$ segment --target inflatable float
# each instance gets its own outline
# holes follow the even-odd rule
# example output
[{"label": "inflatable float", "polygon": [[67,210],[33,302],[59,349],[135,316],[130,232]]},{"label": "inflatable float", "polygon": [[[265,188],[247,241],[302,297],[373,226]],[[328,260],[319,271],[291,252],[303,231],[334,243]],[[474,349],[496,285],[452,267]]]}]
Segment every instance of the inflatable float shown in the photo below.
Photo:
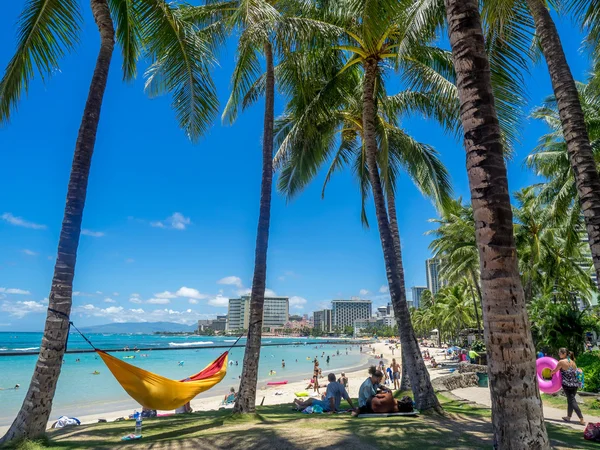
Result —
[{"label": "inflatable float", "polygon": [[276,381],[268,382],[267,385],[284,385],[288,383],[288,381],[286,380],[282,381]]},{"label": "inflatable float", "polygon": [[550,371],[555,369],[558,363],[556,359],[549,357],[543,357],[536,360],[536,370],[538,383],[540,391],[550,394],[558,392],[562,386],[562,377],[559,371],[550,377]]}]

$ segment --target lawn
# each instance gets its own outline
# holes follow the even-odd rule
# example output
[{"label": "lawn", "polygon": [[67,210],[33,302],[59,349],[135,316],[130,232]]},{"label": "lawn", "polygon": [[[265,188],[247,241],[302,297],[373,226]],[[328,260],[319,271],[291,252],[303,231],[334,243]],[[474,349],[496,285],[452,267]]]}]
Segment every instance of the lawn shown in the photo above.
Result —
[{"label": "lawn", "polygon": [[[598,401],[596,397],[581,397],[585,404],[579,404],[581,410],[584,416],[588,415],[599,416],[600,414],[600,401]],[[542,399],[544,404],[550,406],[561,409],[564,409],[566,416],[567,406],[567,401],[565,396],[561,395],[554,396],[546,394],[542,394]]]},{"label": "lawn", "polygon": [[[121,437],[133,432],[134,423],[130,421],[82,426],[48,432],[48,440],[38,443],[28,442],[20,445],[18,450],[63,449],[107,449],[115,447],[165,449],[228,449],[301,450],[327,448],[341,448],[345,450],[396,449],[417,449],[421,450],[442,448],[465,449],[492,448],[490,410],[440,396],[440,400],[449,416],[443,417],[426,415],[415,418],[403,417],[368,419],[357,419],[346,415],[305,415],[293,411],[290,406],[266,406],[258,408],[258,415],[249,419],[236,419],[231,417],[230,411],[206,412],[144,420],[144,438],[139,442],[121,443]],[[555,448],[564,449],[581,448],[598,448],[597,445],[583,440],[582,431],[554,425],[547,425]]]}]

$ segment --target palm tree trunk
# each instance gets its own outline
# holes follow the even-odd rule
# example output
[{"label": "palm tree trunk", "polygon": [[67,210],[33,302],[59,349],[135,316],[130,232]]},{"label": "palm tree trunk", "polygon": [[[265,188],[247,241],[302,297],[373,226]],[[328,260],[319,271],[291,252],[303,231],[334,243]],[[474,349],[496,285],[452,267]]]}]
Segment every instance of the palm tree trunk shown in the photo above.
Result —
[{"label": "palm tree trunk", "polygon": [[[402,265],[401,244],[397,219],[395,200],[395,194],[389,185],[386,198],[387,200],[387,208],[389,216],[389,223],[394,243],[395,252],[397,256],[399,265]],[[401,378],[400,391],[408,391],[411,387],[407,369],[406,356],[405,358],[404,353],[401,347]],[[398,313],[394,310],[394,314],[397,318]],[[392,307],[395,308],[394,303],[392,303]]]},{"label": "palm tree trunk", "polygon": [[589,243],[598,281],[600,283],[600,178],[595,162],[575,82],[566,59],[557,30],[545,3],[539,0],[526,0],[534,20],[536,31],[548,68],[557,104],[570,162],[574,175],[582,212],[584,216],[589,239]]},{"label": "palm tree trunk", "polygon": [[[473,286],[471,285],[470,287],[474,305],[475,312],[478,331],[478,336],[480,340],[482,336],[481,327],[477,306],[477,301],[473,292]],[[476,286],[477,291],[480,305],[482,306],[482,297],[480,288],[474,270],[469,271],[474,285]]]},{"label": "palm tree trunk", "polygon": [[377,146],[375,121],[376,117],[376,105],[374,91],[378,70],[378,60],[371,58],[365,61],[365,68],[363,98],[363,138],[366,150],[366,156],[372,188],[379,231],[383,251],[390,294],[396,317],[405,362],[408,371],[417,408],[424,411],[432,409],[442,411],[431,384],[428,372],[425,366],[411,322],[406,299],[403,268],[401,262],[401,255],[398,255],[390,229],[382,186],[378,171],[377,158]]},{"label": "palm tree trunk", "polygon": [[251,296],[248,335],[245,352],[238,397],[234,407],[233,413],[254,413],[256,404],[256,392],[260,355],[267,267],[267,255],[270,221],[272,188],[273,156],[274,100],[275,80],[272,47],[270,43],[266,43],[264,49],[266,64],[266,79],[263,145],[263,161],[261,188],[260,207],[255,254],[255,263]]},{"label": "palm tree trunk", "polygon": [[72,303],[72,288],[89,174],[104,93],[106,86],[114,45],[114,28],[108,5],[107,0],[91,0],[91,9],[100,33],[100,47],[77,139],[69,182],[64,216],[58,246],[58,252],[49,299],[48,311],[39,355],[29,388],[21,408],[10,428],[0,442],[0,447],[12,441],[35,438],[44,435],[51,412],[53,399],[61,369],[69,331],[69,319]]},{"label": "palm tree trunk", "polygon": [[456,71],[465,146],[467,154],[467,168],[476,228],[476,239],[479,251],[483,300],[484,335],[486,342],[492,406],[492,419],[494,434],[494,447],[502,449],[546,449],[550,447],[544,423],[540,396],[536,380],[535,351],[531,335],[521,282],[518,270],[507,176],[500,131],[492,92],[489,63],[486,53],[477,0],[445,0],[447,19],[454,64]]}]

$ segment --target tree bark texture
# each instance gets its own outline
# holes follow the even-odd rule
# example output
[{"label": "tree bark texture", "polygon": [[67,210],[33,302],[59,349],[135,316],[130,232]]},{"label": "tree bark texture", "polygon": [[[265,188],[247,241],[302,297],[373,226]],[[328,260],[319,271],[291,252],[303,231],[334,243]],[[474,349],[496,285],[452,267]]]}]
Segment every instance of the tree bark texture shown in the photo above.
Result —
[{"label": "tree bark texture", "polygon": [[540,0],[527,0],[528,5],[534,19],[536,34],[539,40],[542,51],[546,60],[557,104],[564,137],[567,144],[568,157],[573,171],[582,212],[584,217],[588,235],[590,248],[598,280],[600,284],[600,178],[593,154],[576,85],[569,66],[567,62],[558,32],[545,3]]},{"label": "tree bark texture", "polygon": [[447,19],[460,103],[470,189],[476,227],[476,239],[479,251],[483,302],[484,334],[486,342],[492,404],[492,419],[494,435],[494,447],[500,449],[550,449],[543,418],[541,401],[536,379],[535,349],[533,343],[518,269],[509,192],[500,131],[492,91],[489,62],[486,54],[477,0],[445,0]]},{"label": "tree bark texture", "polygon": [[[48,311],[39,355],[31,381],[22,406],[10,428],[0,442],[1,446],[13,441],[38,438],[44,434],[52,409],[53,399],[61,369],[69,331],[69,319],[72,303],[72,289],[80,234],[89,175],[104,94],[106,87],[114,45],[114,28],[108,5],[107,0],[91,0],[91,9],[100,33],[100,47],[76,143],[68,187],[64,216],[58,246],[58,252],[49,299]],[[64,315],[53,313],[51,309],[59,311]]]},{"label": "tree bark texture", "polygon": [[260,358],[262,330],[267,267],[267,254],[270,223],[272,188],[273,166],[274,95],[275,85],[272,45],[266,42],[264,48],[266,63],[266,81],[262,163],[263,161],[261,188],[260,207],[255,254],[255,263],[251,296],[248,335],[245,352],[238,397],[234,407],[233,413],[254,413],[256,408],[256,394],[259,362]]},{"label": "tree bark texture", "polygon": [[364,63],[365,70],[363,92],[363,138],[366,151],[366,157],[373,194],[380,237],[383,251],[390,294],[396,317],[403,352],[404,360],[411,382],[414,398],[418,409],[424,411],[433,409],[441,411],[439,403],[432,387],[428,372],[425,366],[411,322],[406,298],[403,269],[401,263],[401,256],[397,253],[400,249],[395,247],[388,219],[384,195],[377,164],[376,114],[376,103],[374,90],[378,72],[378,61],[374,58],[369,58]]},{"label": "tree bark texture", "polygon": [[478,332],[478,338],[481,339],[482,335],[481,325],[478,310],[478,302],[481,306],[482,299],[477,279],[474,270],[470,270],[470,273],[473,283],[476,287],[479,295],[478,300],[475,296],[475,294],[473,291],[473,287],[471,284],[470,287],[471,293],[473,300],[474,307]]}]

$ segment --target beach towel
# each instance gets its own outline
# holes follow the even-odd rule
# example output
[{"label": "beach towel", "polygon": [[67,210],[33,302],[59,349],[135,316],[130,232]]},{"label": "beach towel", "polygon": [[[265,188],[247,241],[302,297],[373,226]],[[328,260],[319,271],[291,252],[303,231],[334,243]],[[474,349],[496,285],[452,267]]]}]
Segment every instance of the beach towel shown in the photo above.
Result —
[{"label": "beach towel", "polygon": [[404,416],[413,417],[418,415],[419,413],[420,412],[415,410],[411,412],[386,413],[374,413],[360,414],[356,417],[363,418],[370,418],[385,417],[400,416]]},{"label": "beach towel", "polygon": [[69,426],[73,426],[80,425],[80,421],[76,418],[70,418],[66,416],[61,416],[52,426],[52,428],[61,428]]}]

